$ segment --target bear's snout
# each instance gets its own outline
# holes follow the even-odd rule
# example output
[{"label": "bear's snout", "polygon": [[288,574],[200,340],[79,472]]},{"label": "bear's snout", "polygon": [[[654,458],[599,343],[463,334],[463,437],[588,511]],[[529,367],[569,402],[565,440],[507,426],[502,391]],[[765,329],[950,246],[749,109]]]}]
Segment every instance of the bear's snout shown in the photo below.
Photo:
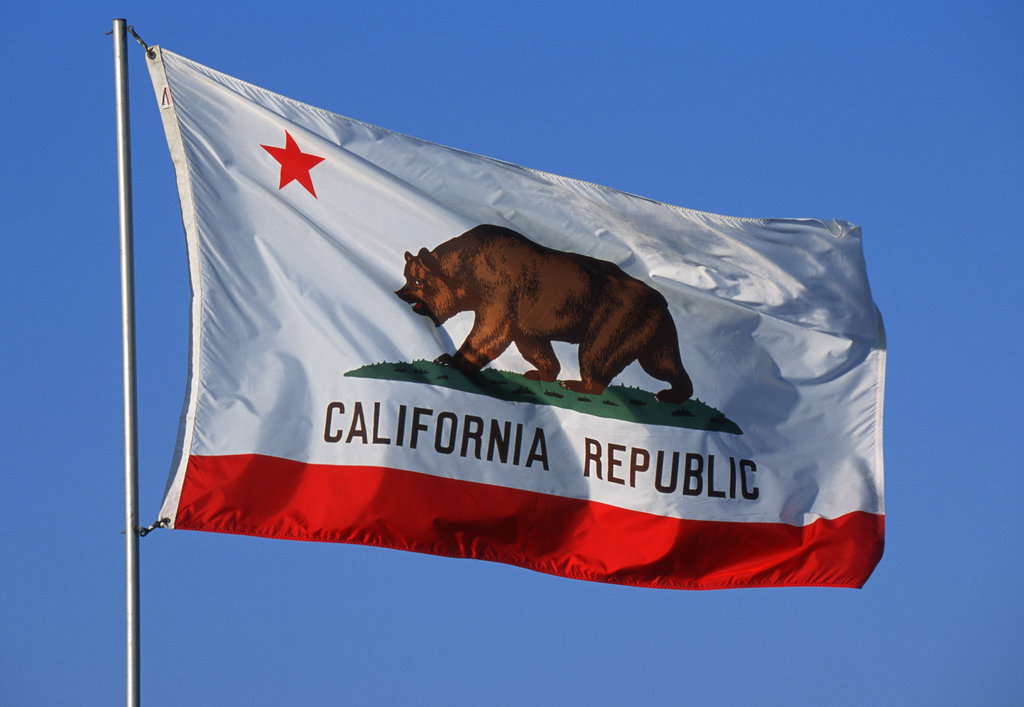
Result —
[{"label": "bear's snout", "polygon": [[398,297],[411,305],[413,311],[432,320],[436,326],[440,326],[441,323],[427,304],[407,285],[394,292]]}]

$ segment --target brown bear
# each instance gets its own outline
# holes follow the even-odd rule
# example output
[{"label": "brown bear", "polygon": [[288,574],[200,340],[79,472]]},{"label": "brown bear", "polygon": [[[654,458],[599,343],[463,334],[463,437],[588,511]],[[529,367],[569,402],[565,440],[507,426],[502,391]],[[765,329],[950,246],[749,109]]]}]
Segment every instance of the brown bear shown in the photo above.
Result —
[{"label": "brown bear", "polygon": [[664,297],[650,286],[626,274],[615,264],[583,255],[559,251],[539,245],[513,230],[493,225],[480,225],[435,247],[431,252],[422,247],[417,255],[405,252],[405,285],[394,294],[412,305],[413,311],[432,320],[437,327],[459,312],[474,311],[475,318],[471,331],[454,356],[443,354],[435,362],[460,369],[467,374],[475,374],[514,343],[525,360],[537,368],[524,375],[532,380],[555,381],[560,368],[551,341],[577,343],[581,380],[565,380],[560,386],[573,392],[598,395],[634,359],[648,374],[671,385],[657,394],[658,401],[680,403],[690,398],[694,387],[681,362],[676,330]]}]

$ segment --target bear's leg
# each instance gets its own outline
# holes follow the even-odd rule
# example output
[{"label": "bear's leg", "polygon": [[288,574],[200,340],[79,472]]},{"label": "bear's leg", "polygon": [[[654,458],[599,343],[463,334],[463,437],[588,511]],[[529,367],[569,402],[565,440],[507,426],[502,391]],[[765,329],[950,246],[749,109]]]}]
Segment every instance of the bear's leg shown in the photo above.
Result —
[{"label": "bear's leg", "polygon": [[600,395],[606,387],[606,383],[602,383],[592,380],[566,380],[559,383],[561,387],[572,392],[591,395]]},{"label": "bear's leg", "polygon": [[537,369],[525,372],[524,377],[528,379],[549,382],[556,381],[560,365],[555,355],[550,341],[521,336],[515,339],[515,344],[525,360],[534,365]]},{"label": "bear's leg", "polygon": [[474,324],[469,334],[448,365],[459,369],[468,374],[476,373],[507,349],[512,342],[511,337],[510,327],[507,321],[502,321],[496,316],[485,318],[478,314],[474,320]]},{"label": "bear's leg", "polygon": [[655,324],[647,318],[641,317],[636,312],[621,306],[615,307],[608,306],[604,311],[597,311],[594,316],[595,326],[579,345],[580,381],[564,381],[562,386],[574,392],[599,395],[626,366],[637,358],[637,351],[641,342],[649,340],[655,331]]},{"label": "bear's leg", "polygon": [[579,352],[579,363],[581,380],[566,380],[561,383],[562,387],[574,392],[593,395],[600,395],[611,381],[613,377],[623,369],[629,361],[620,361],[622,354],[616,352],[603,341],[585,341],[580,343]]},{"label": "bear's leg", "polygon": [[656,333],[638,357],[638,361],[643,369],[654,378],[670,383],[671,388],[657,392],[656,397],[659,401],[667,403],[683,403],[693,395],[692,381],[683,366],[680,355],[676,330],[668,310],[662,310]]}]

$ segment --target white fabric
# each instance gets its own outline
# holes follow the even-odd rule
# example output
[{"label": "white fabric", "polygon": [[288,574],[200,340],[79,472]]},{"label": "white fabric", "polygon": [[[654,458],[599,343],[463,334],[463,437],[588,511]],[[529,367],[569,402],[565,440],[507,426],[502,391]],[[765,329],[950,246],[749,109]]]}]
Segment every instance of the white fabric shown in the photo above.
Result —
[{"label": "white fabric", "polygon": [[[882,324],[867,283],[859,228],[843,221],[739,219],[692,211],[425,142],[311,107],[229,77],[164,50],[149,65],[177,172],[187,238],[193,294],[191,368],[179,448],[162,514],[173,520],[188,455],[261,454],[320,464],[383,466],[591,500],[671,517],[800,525],[858,510],[883,513],[881,443],[884,355]],[[432,386],[345,377],[344,373],[376,362],[430,359],[459,347],[472,325],[472,313],[456,316],[439,330],[393,294],[403,283],[404,252],[433,247],[479,224],[505,225],[548,247],[608,260],[665,295],[678,332],[682,359],[694,383],[696,396],[742,427],[742,435],[633,424],[550,407],[508,402]],[[439,453],[429,444],[406,446],[324,442],[325,410],[331,401],[381,405],[381,418],[393,426],[398,404],[461,412],[544,429],[551,469],[546,472]],[[586,438],[644,448],[714,455],[721,471],[731,458],[756,461],[757,500],[657,493],[649,479],[635,488],[582,475]],[[326,158],[310,171],[317,198],[295,181],[279,189],[280,164],[260,145],[284,147],[286,130],[303,152]],[[633,363],[612,382],[655,391],[665,387]],[[513,345],[491,366],[520,373],[530,369]],[[555,345],[564,378],[576,377],[576,347]]]}]

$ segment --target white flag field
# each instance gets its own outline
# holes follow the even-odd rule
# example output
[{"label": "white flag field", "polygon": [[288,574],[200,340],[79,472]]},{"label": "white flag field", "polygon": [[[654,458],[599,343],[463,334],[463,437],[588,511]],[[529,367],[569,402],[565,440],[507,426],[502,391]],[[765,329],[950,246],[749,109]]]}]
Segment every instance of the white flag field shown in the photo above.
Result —
[{"label": "white flag field", "polygon": [[187,242],[192,297],[188,388],[176,455],[161,512],[171,527],[287,539],[351,543],[506,563],[565,577],[648,587],[687,589],[780,586],[861,587],[878,563],[884,544],[882,429],[885,350],[882,323],[868,284],[859,228],[841,220],[734,218],[694,211],[426,142],[291,100],[157,48],[149,67],[176,173]]}]

